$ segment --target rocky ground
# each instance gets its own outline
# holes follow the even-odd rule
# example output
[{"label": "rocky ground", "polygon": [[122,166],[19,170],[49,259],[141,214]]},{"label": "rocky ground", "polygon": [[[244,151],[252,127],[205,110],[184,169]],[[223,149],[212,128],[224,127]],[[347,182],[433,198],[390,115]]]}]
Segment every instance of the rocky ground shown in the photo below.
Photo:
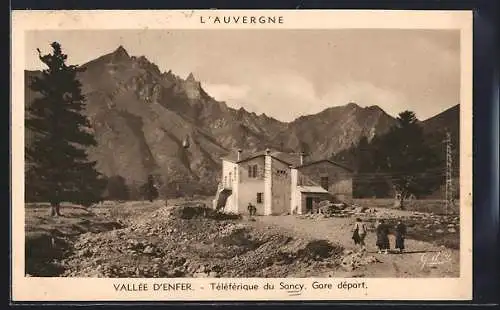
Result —
[{"label": "rocky ground", "polygon": [[[63,208],[63,217],[55,218],[48,216],[46,207],[27,207],[26,272],[30,276],[107,277],[276,277],[381,276],[369,270],[386,270],[388,258],[371,252],[362,252],[352,247],[348,239],[351,217],[334,218],[321,215],[297,216],[261,217],[250,218],[218,213],[202,206],[207,202],[201,201],[169,201],[167,205],[160,201],[152,203],[142,202],[112,203],[94,207],[89,211],[69,206]],[[403,271],[393,276],[420,276],[416,267],[415,271]],[[390,255],[390,265],[394,266],[394,260],[405,260],[399,255]],[[342,221],[342,225],[336,225],[334,221]],[[321,233],[324,229],[330,230],[327,234]],[[448,269],[444,275],[453,274]]]},{"label": "rocky ground", "polygon": [[[423,201],[409,205],[407,210],[402,210],[391,208],[392,199],[384,205],[379,199],[378,204],[370,201],[362,201],[353,205],[339,204],[327,204],[321,207],[318,213],[299,216],[299,218],[306,219],[331,218],[359,218],[368,223],[371,228],[375,229],[376,221],[382,219],[393,228],[399,219],[408,226],[408,238],[421,241],[429,242],[436,245],[441,245],[451,249],[459,249],[460,245],[459,231],[460,229],[460,219],[457,208],[451,209],[444,213],[443,202],[431,201],[424,205]],[[390,233],[395,233],[392,229]]]},{"label": "rocky ground", "polygon": [[[297,236],[328,240],[341,244],[345,250],[342,259],[341,268],[335,272],[335,276],[356,277],[458,277],[460,273],[460,253],[459,249],[460,225],[458,214],[437,214],[425,212],[392,209],[385,207],[364,207],[353,205],[332,205],[320,209],[320,213],[294,216],[272,217],[260,217],[255,225],[269,225],[281,228],[282,232]],[[381,218],[393,228],[399,219],[408,226],[408,237],[405,243],[405,252],[401,255],[394,249],[395,243],[394,230],[390,232],[389,238],[391,246],[389,254],[379,254],[376,245],[375,222]],[[355,246],[352,239],[352,229],[356,218],[360,218],[367,224],[368,232],[366,239],[366,253],[359,252],[359,248]]]}]

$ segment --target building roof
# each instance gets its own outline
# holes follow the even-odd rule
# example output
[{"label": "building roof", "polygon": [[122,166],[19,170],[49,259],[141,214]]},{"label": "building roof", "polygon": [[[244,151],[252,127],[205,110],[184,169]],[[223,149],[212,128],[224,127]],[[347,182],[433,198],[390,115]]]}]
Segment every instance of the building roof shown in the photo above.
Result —
[{"label": "building roof", "polygon": [[320,186],[297,186],[297,188],[300,192],[305,193],[330,193],[322,187]]},{"label": "building roof", "polygon": [[300,169],[300,168],[324,162],[327,162],[333,165],[335,165],[351,172],[353,172],[353,170],[343,165],[328,159],[323,159],[321,160],[313,161],[309,162],[305,162],[305,163],[301,165],[295,166],[295,168]]},{"label": "building roof", "polygon": [[[270,150],[270,156],[286,164],[293,166],[300,165],[300,155],[296,154],[291,154],[274,150]],[[222,158],[223,159],[231,162],[238,163],[244,162],[248,160],[262,156],[266,154],[266,150],[255,152],[252,153],[248,152],[242,152],[239,162],[237,152],[233,152]]]},{"label": "building roof", "polygon": [[[306,162],[301,165],[300,162],[300,155],[287,153],[274,150],[270,150],[270,156],[286,164],[299,169],[311,165],[324,162],[327,162],[352,172],[353,170],[343,165],[328,159],[323,159],[314,161]],[[255,152],[248,152],[242,151],[241,156],[239,162],[237,152],[232,152],[221,159],[228,161],[235,163],[239,163],[243,162],[262,156],[266,154],[266,150]]]}]

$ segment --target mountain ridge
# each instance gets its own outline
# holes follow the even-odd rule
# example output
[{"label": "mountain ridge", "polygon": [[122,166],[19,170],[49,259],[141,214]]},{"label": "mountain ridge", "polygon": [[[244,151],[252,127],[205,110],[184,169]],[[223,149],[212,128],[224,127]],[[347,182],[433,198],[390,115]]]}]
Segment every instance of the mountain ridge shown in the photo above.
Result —
[{"label": "mountain ridge", "polygon": [[[372,137],[386,132],[397,121],[378,106],[361,107],[354,103],[327,108],[315,114],[301,116],[290,122],[283,122],[263,113],[258,115],[243,108],[236,109],[228,106],[225,102],[216,100],[204,90],[201,82],[191,73],[184,79],[176,75],[170,70],[163,72],[144,56],[131,56],[122,45],[115,50],[81,65],[86,70],[78,74],[87,103],[85,112],[94,128],[98,145],[88,150],[90,158],[97,161],[97,169],[108,177],[120,175],[133,186],[144,182],[149,174],[155,175],[164,195],[203,193],[213,193],[217,185],[221,163],[221,157],[239,148],[252,152],[269,147],[290,152],[298,152],[305,147],[309,150],[309,159],[328,158],[333,154],[356,144],[362,136]],[[37,95],[26,86],[26,108]],[[25,70],[26,81],[41,71]],[[182,146],[185,140],[191,142],[188,150]],[[30,143],[32,133],[27,132],[26,144]]]}]

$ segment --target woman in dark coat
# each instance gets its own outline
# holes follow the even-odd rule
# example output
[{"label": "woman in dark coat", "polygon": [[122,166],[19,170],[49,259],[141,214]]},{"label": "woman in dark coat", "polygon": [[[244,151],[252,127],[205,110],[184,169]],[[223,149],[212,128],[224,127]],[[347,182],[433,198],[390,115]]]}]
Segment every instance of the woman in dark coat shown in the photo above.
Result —
[{"label": "woman in dark coat", "polygon": [[360,245],[361,249],[365,249],[365,239],[367,234],[367,230],[365,225],[360,218],[357,218],[353,229],[353,233],[352,238],[354,241],[355,245]]},{"label": "woman in dark coat", "polygon": [[395,248],[400,250],[398,251],[401,253],[404,251],[405,247],[404,243],[406,235],[407,230],[406,229],[406,225],[404,224],[400,221],[399,220],[396,226],[396,243]]},{"label": "woman in dark coat", "polygon": [[390,247],[388,235],[389,234],[389,230],[387,226],[382,219],[381,221],[380,219],[379,223],[376,228],[377,240],[376,244],[379,250],[378,253],[382,253],[382,251],[386,254],[387,254]]}]

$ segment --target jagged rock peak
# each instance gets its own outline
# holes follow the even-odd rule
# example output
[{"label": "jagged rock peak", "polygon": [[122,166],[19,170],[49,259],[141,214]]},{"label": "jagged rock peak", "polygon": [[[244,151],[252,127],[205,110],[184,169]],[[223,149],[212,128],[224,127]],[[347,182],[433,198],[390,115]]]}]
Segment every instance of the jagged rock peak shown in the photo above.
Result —
[{"label": "jagged rock peak", "polygon": [[161,77],[165,79],[175,79],[176,77],[172,72],[172,70],[167,70],[169,71],[163,71],[165,72],[161,73]]},{"label": "jagged rock peak", "polygon": [[128,58],[130,57],[128,53],[125,48],[121,45],[113,52],[114,57],[115,56],[116,56]]},{"label": "jagged rock peak", "polygon": [[360,106],[354,102],[349,102],[346,106],[346,107],[351,108],[360,108]]},{"label": "jagged rock peak", "polygon": [[192,72],[188,75],[188,76],[186,80],[186,81],[195,82],[196,82],[196,80]]},{"label": "jagged rock peak", "polygon": [[380,113],[383,113],[384,112],[382,108],[381,108],[377,105],[373,105],[366,107],[366,109],[372,111]]},{"label": "jagged rock peak", "polygon": [[241,119],[246,115],[244,114],[249,113],[242,107],[241,107],[237,110],[236,111],[236,117],[237,119]]}]

